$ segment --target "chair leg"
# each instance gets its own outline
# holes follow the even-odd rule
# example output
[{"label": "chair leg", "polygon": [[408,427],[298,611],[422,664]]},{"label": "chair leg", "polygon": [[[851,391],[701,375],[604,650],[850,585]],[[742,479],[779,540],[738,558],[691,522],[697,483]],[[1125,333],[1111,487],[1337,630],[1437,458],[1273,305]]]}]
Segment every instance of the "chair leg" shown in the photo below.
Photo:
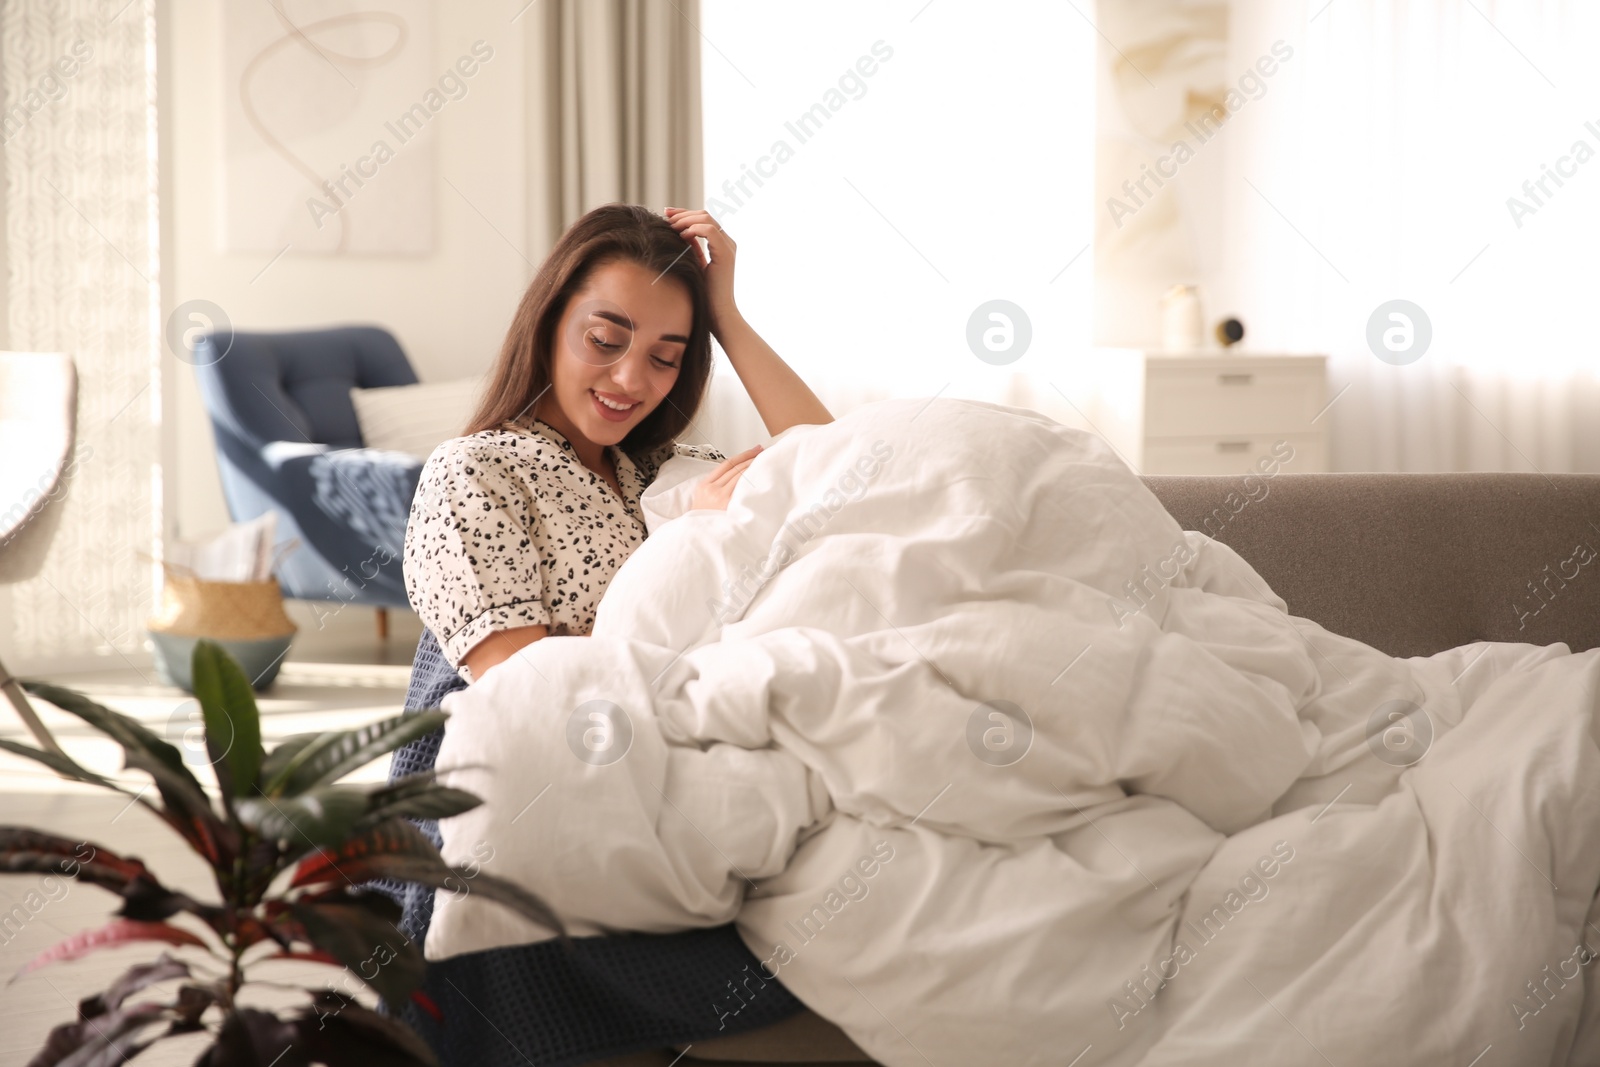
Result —
[{"label": "chair leg", "polygon": [[387,608],[383,607],[376,608],[376,623],[377,637],[380,642],[386,642],[389,635],[389,618]]},{"label": "chair leg", "polygon": [[63,756],[66,755],[40,719],[29,701],[25,692],[15,678],[11,676],[2,663],[0,663],[0,687],[19,716],[44,750]]}]

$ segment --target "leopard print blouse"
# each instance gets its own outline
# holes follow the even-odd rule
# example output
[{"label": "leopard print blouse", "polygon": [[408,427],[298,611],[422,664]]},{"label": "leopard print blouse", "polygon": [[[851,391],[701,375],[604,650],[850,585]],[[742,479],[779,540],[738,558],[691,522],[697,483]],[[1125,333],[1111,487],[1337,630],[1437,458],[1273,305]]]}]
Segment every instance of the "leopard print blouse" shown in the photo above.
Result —
[{"label": "leopard print blouse", "polygon": [[427,459],[413,500],[404,542],[403,573],[409,600],[453,666],[470,682],[462,657],[493,631],[533,625],[547,625],[552,635],[589,635],[598,606],[609,580],[648,534],[638,500],[666,460],[676,453],[720,462],[726,457],[708,446],[667,443],[635,458],[616,446],[606,446],[622,489],[621,497],[604,478],[581,463],[569,439],[549,424],[536,418],[527,426],[510,425],[443,442]]}]

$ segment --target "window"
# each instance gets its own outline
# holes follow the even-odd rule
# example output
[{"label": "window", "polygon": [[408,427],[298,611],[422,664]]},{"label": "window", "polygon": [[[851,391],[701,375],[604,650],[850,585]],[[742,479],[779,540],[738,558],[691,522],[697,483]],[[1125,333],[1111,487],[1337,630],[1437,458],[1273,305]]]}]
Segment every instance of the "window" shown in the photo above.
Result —
[{"label": "window", "polygon": [[[838,415],[858,387],[900,396],[936,394],[1002,400],[1011,375],[1057,369],[1085,350],[1090,336],[1094,29],[1072,4],[1034,0],[987,6],[980,12],[953,0],[869,4],[848,0],[777,4],[732,0],[701,0],[706,205],[739,244],[735,293],[742,313]],[[1024,355],[1009,364],[984,361],[968,346],[969,321],[981,303],[1006,300],[1023,309],[1032,336]],[[716,377],[725,384],[733,374],[721,356]]]}]

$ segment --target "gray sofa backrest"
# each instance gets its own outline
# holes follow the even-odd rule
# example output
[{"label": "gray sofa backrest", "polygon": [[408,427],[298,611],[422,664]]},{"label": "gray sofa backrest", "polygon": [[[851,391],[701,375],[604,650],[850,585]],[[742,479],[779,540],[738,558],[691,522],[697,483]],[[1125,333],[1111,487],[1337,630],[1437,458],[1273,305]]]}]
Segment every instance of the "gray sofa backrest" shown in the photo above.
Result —
[{"label": "gray sofa backrest", "polygon": [[1279,474],[1274,477],[1146,477],[1145,482],[1185,529],[1201,530],[1232,547],[1252,565],[1296,614],[1395,655],[1425,655],[1482,639],[1543,645],[1563,641],[1576,653],[1600,643],[1600,474],[1463,473],[1447,474],[1345,474]]}]

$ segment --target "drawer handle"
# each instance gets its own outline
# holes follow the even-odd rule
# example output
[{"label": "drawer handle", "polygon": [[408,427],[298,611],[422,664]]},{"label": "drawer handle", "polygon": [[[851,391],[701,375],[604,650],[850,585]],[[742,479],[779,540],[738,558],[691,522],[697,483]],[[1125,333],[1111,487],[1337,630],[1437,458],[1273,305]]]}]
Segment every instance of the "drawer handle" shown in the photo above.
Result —
[{"label": "drawer handle", "polygon": [[1218,375],[1218,380],[1219,384],[1224,386],[1237,385],[1248,385],[1252,383],[1253,379],[1253,374],[1247,373],[1226,373]]},{"label": "drawer handle", "polygon": [[1240,453],[1248,451],[1250,445],[1250,441],[1218,441],[1216,447],[1218,452],[1225,453]]}]

